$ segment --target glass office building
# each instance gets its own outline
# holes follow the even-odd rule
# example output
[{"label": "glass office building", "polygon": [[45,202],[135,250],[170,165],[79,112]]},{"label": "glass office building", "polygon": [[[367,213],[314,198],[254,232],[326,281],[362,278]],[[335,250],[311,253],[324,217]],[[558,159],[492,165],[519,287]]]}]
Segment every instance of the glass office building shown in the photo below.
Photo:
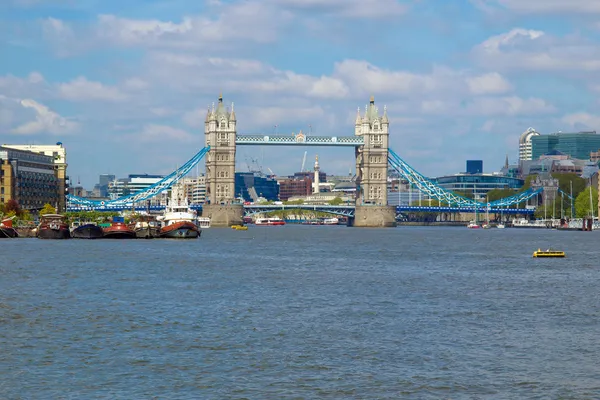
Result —
[{"label": "glass office building", "polygon": [[485,195],[490,191],[496,189],[508,189],[519,190],[523,185],[525,180],[517,178],[499,175],[485,174],[456,174],[458,175],[445,176],[434,179],[434,182],[438,184],[442,188],[456,192],[470,193],[475,194],[478,200],[485,200]]},{"label": "glass office building", "polygon": [[532,152],[532,159],[536,160],[542,155],[550,153],[555,150],[577,159],[590,160],[590,153],[600,150],[600,136],[594,131],[590,132],[566,133],[558,133],[547,135],[531,136]]},{"label": "glass office building", "polygon": [[481,160],[467,160],[466,163],[466,173],[469,174],[479,174],[483,173],[483,161]]},{"label": "glass office building", "polygon": [[267,199],[265,200],[275,201],[279,200],[279,183],[274,179],[254,174],[253,172],[239,172],[235,174],[235,196],[249,202],[255,201],[260,197]]}]

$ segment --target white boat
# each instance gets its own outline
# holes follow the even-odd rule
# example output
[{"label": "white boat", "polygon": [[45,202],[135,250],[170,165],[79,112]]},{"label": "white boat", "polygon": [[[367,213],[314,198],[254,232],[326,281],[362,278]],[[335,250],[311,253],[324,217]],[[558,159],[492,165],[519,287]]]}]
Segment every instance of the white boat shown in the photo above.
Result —
[{"label": "white boat", "polygon": [[474,221],[471,221],[467,226],[467,228],[472,229],[478,229],[482,227]]},{"label": "white boat", "polygon": [[339,219],[337,218],[326,218],[323,220],[323,224],[326,225],[338,225],[339,221]]},{"label": "white boat", "polygon": [[210,228],[210,223],[211,221],[209,217],[198,217],[197,220],[198,227],[201,229],[206,229]]},{"label": "white boat", "polygon": [[501,223],[499,224],[497,224],[497,228],[502,229],[506,228],[505,227],[505,225]]},{"label": "white boat", "polygon": [[187,198],[181,195],[179,186],[174,186],[172,189],[171,197],[163,215],[158,217],[157,220],[162,222],[162,227],[160,231],[160,237],[169,238],[195,238],[199,237],[201,233],[197,223],[197,215],[195,211],[189,208]]},{"label": "white boat", "polygon": [[255,221],[255,225],[265,225],[272,226],[281,225],[285,225],[285,221],[278,217],[274,217],[270,218],[259,218]]}]

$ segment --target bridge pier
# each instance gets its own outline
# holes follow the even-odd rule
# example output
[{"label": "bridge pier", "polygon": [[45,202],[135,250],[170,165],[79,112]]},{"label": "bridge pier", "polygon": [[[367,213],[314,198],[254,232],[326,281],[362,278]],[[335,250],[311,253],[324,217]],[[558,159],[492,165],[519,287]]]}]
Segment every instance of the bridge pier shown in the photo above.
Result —
[{"label": "bridge pier", "polygon": [[353,227],[395,227],[397,226],[395,218],[396,216],[396,206],[359,205],[357,205],[355,211],[354,222]]},{"label": "bridge pier", "polygon": [[231,205],[209,204],[202,207],[202,216],[211,218],[211,227],[229,227],[233,225],[241,225],[243,222],[243,217],[244,211],[242,205]]}]

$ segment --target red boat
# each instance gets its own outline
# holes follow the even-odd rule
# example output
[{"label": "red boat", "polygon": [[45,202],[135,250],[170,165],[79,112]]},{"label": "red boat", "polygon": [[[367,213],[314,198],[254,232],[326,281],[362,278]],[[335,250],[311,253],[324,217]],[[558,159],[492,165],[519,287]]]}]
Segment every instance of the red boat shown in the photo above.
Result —
[{"label": "red boat", "polygon": [[103,228],[103,232],[104,238],[111,239],[132,239],[136,238],[136,233],[134,229],[124,223],[124,219],[121,217],[113,217],[113,220],[110,226]]},{"label": "red boat", "polygon": [[285,221],[280,218],[276,217],[272,217],[274,218],[258,218],[255,223],[257,225],[266,225],[271,226],[286,225]]},{"label": "red boat", "polygon": [[0,223],[0,238],[14,238],[19,236],[16,230],[13,228],[12,223],[12,218],[7,218],[9,219],[1,220]]},{"label": "red boat", "polygon": [[166,226],[163,227],[160,232],[160,237],[167,238],[196,238],[200,236],[200,231],[196,225],[192,222],[186,221],[175,221]]},{"label": "red boat", "polygon": [[69,226],[66,222],[65,216],[57,214],[45,214],[40,217],[41,221],[38,227],[37,234],[38,238],[45,239],[67,239],[71,238]]}]

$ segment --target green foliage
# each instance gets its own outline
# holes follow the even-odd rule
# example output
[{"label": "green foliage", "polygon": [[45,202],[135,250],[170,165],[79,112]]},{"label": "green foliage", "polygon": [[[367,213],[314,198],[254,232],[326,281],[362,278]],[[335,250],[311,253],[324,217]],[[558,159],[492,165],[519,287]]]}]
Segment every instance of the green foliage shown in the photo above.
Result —
[{"label": "green foliage", "polygon": [[587,180],[578,176],[578,175],[571,173],[555,173],[551,176],[558,180],[559,184],[559,188],[565,193],[570,194],[571,188],[571,181],[573,188],[573,197],[576,198],[582,191],[586,189],[587,185]]},{"label": "green foliage", "polygon": [[340,205],[344,204],[344,202],[341,197],[337,197],[335,198],[328,203],[331,205]]},{"label": "green foliage", "polygon": [[46,203],[39,213],[40,215],[51,214],[56,214],[56,210],[51,204],[47,203]]},{"label": "green foliage", "polygon": [[458,190],[453,193],[459,196],[465,197],[468,199],[472,199],[473,197],[473,192],[468,191],[464,190]]},{"label": "green foliage", "polygon": [[487,195],[487,201],[490,202],[496,201],[501,199],[515,195],[517,193],[516,191],[511,189],[506,188],[504,189],[494,189],[488,192]]},{"label": "green foliage", "polygon": [[85,221],[102,223],[106,222],[110,222],[111,218],[119,214],[114,212],[92,211],[80,211],[78,212],[70,212],[66,213],[67,218],[70,223],[74,221]]},{"label": "green foliage", "polygon": [[283,204],[286,205],[302,205],[304,202],[304,200],[300,199],[299,200],[291,201],[284,201]]},{"label": "green foliage", "polygon": [[576,199],[575,203],[576,217],[581,218],[590,217],[597,214],[598,206],[598,193],[596,189],[592,188],[592,205],[590,208],[590,196],[589,189],[584,190],[580,192]]}]

